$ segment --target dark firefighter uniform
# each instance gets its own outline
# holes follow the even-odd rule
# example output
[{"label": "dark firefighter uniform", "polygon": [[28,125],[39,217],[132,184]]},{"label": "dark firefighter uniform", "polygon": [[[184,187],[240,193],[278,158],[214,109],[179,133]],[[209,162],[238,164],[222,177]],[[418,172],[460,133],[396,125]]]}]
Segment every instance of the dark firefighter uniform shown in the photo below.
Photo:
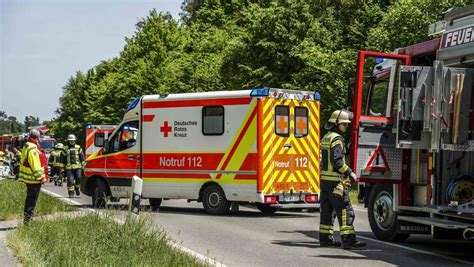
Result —
[{"label": "dark firefighter uniform", "polygon": [[55,148],[50,154],[49,160],[49,164],[51,167],[51,176],[54,177],[54,181],[55,185],[60,185],[62,186],[63,179],[61,173],[64,168],[63,157],[64,152],[62,144],[61,145],[57,144]]},{"label": "dark firefighter uniform", "polygon": [[320,194],[320,242],[321,246],[339,246],[342,244],[334,240],[333,231],[334,218],[337,217],[339,222],[339,228],[343,247],[347,249],[354,247],[358,247],[365,246],[365,243],[356,240],[356,236],[353,224],[355,216],[349,197],[350,177],[356,176],[352,172],[351,168],[347,165],[345,160],[346,150],[344,139],[337,125],[341,123],[347,124],[350,123],[349,116],[346,111],[334,111],[329,121],[332,125],[326,128],[331,130],[321,139],[322,166],[320,184],[321,191]]},{"label": "dark firefighter uniform", "polygon": [[68,189],[69,197],[73,197],[75,191],[76,195],[80,196],[80,190],[79,192],[80,184],[80,180],[82,168],[82,165],[84,161],[84,155],[82,149],[79,145],[75,144],[76,139],[74,135],[69,135],[67,139],[68,143],[64,150],[63,161],[65,167],[67,179],[67,185]]}]

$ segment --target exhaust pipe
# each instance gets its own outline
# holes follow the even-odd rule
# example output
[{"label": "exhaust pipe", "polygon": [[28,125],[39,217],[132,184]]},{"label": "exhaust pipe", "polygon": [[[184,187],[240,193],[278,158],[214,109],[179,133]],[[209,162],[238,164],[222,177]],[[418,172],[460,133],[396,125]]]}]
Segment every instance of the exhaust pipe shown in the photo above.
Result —
[{"label": "exhaust pipe", "polygon": [[463,232],[463,236],[465,240],[474,240],[474,228],[466,228]]}]

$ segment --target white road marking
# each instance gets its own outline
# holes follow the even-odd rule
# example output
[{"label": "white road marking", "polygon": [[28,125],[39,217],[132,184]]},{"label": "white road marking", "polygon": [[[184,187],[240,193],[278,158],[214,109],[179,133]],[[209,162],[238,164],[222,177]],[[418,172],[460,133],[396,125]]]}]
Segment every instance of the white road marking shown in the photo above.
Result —
[{"label": "white road marking", "polygon": [[[215,260],[210,258],[190,249],[180,245],[177,243],[171,240],[170,245],[172,246],[183,252],[192,256],[207,264],[218,267],[224,267],[227,266]],[[59,200],[71,205],[75,205],[79,206],[84,205],[80,203],[63,196],[56,193],[43,188],[41,190],[47,194],[52,196],[58,198]],[[90,211],[95,212],[102,215],[103,213],[100,211],[95,209],[89,208],[83,208],[86,210]],[[120,224],[124,224],[126,222],[117,218],[114,218],[114,221]]]},{"label": "white road marking", "polygon": [[371,238],[358,235],[357,238],[359,238],[386,245],[404,249],[419,253],[425,254],[442,258],[453,261],[459,262],[465,264],[474,265],[474,262],[471,262],[458,259],[452,257],[446,256],[432,252],[427,251],[419,249],[417,249],[397,244],[386,242]]}]

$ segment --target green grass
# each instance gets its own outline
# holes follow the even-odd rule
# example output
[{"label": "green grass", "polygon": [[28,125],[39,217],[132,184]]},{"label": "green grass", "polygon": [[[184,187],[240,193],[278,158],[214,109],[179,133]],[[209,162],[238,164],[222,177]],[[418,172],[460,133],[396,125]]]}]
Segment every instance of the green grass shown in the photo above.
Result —
[{"label": "green grass", "polygon": [[[26,195],[26,185],[22,183],[12,180],[0,180],[0,221],[19,219],[23,218],[23,212]],[[52,197],[41,192],[35,210],[35,216],[49,214],[57,212],[75,211],[77,209],[66,204]]]},{"label": "green grass", "polygon": [[192,257],[171,247],[167,241],[167,238],[163,232],[152,231],[143,220],[137,222],[127,223],[120,225],[108,218],[100,218],[98,214],[90,214],[82,217],[72,218],[63,217],[53,220],[36,220],[25,226],[21,226],[7,235],[7,243],[14,252],[21,263],[25,266],[204,266]]}]

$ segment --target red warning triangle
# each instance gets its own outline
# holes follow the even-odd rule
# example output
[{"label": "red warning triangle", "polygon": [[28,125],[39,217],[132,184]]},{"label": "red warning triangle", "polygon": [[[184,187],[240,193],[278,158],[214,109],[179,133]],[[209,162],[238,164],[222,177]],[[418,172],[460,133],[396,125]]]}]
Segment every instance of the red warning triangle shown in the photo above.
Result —
[{"label": "red warning triangle", "polygon": [[374,171],[380,171],[384,172],[386,171],[390,171],[389,165],[387,160],[382,149],[381,145],[379,144],[376,148],[374,152],[369,160],[365,169],[367,170]]}]

